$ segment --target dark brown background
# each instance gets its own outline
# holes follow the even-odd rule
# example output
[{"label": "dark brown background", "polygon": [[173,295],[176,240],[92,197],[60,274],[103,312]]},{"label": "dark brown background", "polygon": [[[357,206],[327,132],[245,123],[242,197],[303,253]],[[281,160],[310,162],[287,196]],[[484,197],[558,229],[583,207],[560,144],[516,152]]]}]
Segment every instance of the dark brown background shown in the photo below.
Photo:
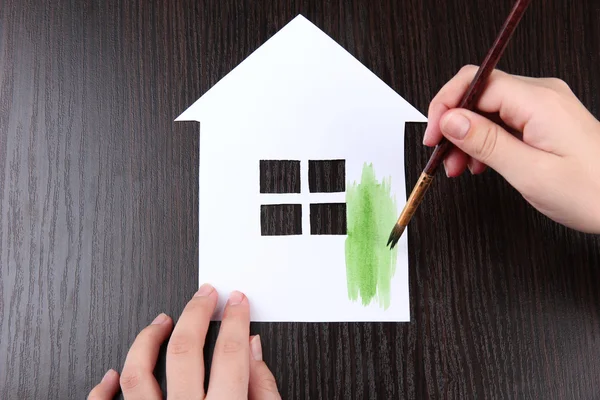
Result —
[{"label": "dark brown background", "polygon": [[[108,0],[0,0],[0,399],[84,398],[109,367],[120,369],[134,336],[161,311],[176,318],[197,286],[198,125],[194,123],[173,123],[175,117],[298,13],[303,13],[424,113],[437,90],[464,64],[480,62],[514,2],[469,0],[188,1]],[[308,324],[302,323],[252,324],[252,332],[262,334],[266,362],[274,370],[283,398],[454,398],[567,398],[588,399],[600,397],[600,239],[561,228],[534,211],[493,171],[481,176],[437,180],[409,229],[411,322],[403,324]],[[534,0],[499,66],[513,73],[564,78],[594,115],[599,115],[600,3],[596,0]],[[410,126],[406,137],[407,190],[413,186],[431,151],[420,146],[424,125]],[[209,343],[214,343],[217,325],[210,333]]]}]

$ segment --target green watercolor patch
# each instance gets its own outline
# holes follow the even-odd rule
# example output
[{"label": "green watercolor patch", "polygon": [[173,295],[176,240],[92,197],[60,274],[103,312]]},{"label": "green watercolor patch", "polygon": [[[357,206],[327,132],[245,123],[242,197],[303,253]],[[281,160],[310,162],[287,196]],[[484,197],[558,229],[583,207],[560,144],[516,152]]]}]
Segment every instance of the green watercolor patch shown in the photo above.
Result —
[{"label": "green watercolor patch", "polygon": [[355,182],[348,185],[346,194],[347,212],[347,238],[345,244],[345,251],[348,295],[350,300],[355,301],[360,297],[362,304],[366,306],[376,297],[382,309],[387,309],[390,304],[390,297],[391,281],[396,269],[396,262],[397,248],[391,250],[386,245],[389,234],[397,219],[397,207],[395,199],[391,194],[391,188],[390,179],[382,179],[381,183],[377,181],[373,165],[364,163],[363,167],[360,185]]}]

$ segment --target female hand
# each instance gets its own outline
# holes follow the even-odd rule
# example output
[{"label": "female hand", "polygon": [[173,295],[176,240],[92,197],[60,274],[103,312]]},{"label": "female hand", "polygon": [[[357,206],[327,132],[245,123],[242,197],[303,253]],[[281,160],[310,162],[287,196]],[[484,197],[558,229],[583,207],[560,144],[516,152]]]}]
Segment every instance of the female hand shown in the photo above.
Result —
[{"label": "female hand", "polygon": [[448,177],[458,176],[468,167],[472,174],[480,174],[488,166],[497,171],[531,204],[542,213],[561,224],[587,233],[600,233],[600,123],[581,103],[563,81],[553,78],[532,78],[512,75],[496,70],[491,74],[486,88],[482,94],[476,108],[484,113],[497,114],[508,129],[523,137],[521,141],[499,125],[480,115],[463,109],[451,109],[456,107],[477,71],[476,66],[466,66],[442,88],[430,104],[428,119],[429,123],[424,136],[424,145],[435,146],[444,136],[457,147],[449,152],[444,163]]},{"label": "female hand", "polygon": [[[259,336],[249,337],[249,305],[247,297],[238,291],[232,293],[226,306],[215,347],[207,394],[204,393],[204,371],[203,348],[211,316],[217,304],[218,294],[212,286],[205,283],[188,303],[175,327],[167,348],[166,370],[168,399],[280,399],[275,379],[262,359],[262,350]],[[167,338],[173,327],[173,321],[166,314],[160,314],[152,323],[141,331],[132,345],[127,356],[120,379],[117,372],[109,370],[101,381],[90,393],[88,399],[105,400],[111,399],[121,387],[125,400],[134,399],[154,400],[164,398],[153,373],[160,346]]]}]

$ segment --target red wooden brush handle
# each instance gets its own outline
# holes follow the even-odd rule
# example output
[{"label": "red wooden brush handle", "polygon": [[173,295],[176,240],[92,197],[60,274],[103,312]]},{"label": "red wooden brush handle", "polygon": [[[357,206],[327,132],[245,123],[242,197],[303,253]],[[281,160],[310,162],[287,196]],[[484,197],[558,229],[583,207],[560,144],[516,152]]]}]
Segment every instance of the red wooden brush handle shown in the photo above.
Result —
[{"label": "red wooden brush handle", "polygon": [[[477,73],[463,97],[457,108],[461,108],[473,110],[483,90],[490,75],[495,68],[525,11],[532,0],[518,0],[511,11],[498,36],[479,69]],[[449,149],[454,145],[445,138],[442,138],[432,154],[423,172],[432,176],[442,162]]]}]

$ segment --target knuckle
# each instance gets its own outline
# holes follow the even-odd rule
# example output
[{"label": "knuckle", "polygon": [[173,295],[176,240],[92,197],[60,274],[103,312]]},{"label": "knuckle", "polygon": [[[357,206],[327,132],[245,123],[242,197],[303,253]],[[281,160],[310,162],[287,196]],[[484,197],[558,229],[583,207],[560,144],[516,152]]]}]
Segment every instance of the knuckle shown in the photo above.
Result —
[{"label": "knuckle", "polygon": [[553,105],[559,104],[563,102],[564,92],[559,89],[549,88],[544,88],[540,93],[542,100],[544,104]]},{"label": "knuckle", "polygon": [[463,74],[472,75],[476,72],[478,67],[476,65],[472,64],[466,64],[459,70],[458,74]]},{"label": "knuckle", "polygon": [[558,78],[553,77],[548,79],[548,81],[551,87],[557,90],[570,90],[570,88],[568,84],[563,80],[559,78]]},{"label": "knuckle", "polygon": [[428,117],[429,115],[430,117],[434,110],[437,105],[436,99],[434,98],[430,103],[429,107],[428,108]]},{"label": "knuckle", "polygon": [[481,135],[482,138],[477,145],[475,149],[475,152],[478,156],[481,162],[485,163],[491,158],[495,151],[499,133],[498,131],[499,127],[495,124],[491,124],[486,127],[483,135]]},{"label": "knuckle", "polygon": [[243,347],[242,342],[238,340],[232,339],[228,339],[223,341],[220,347],[220,350],[225,354],[236,354],[242,351]]},{"label": "knuckle", "polygon": [[261,376],[257,383],[257,386],[260,390],[271,393],[278,393],[278,389],[276,381],[272,375],[265,372],[264,376]]},{"label": "knuckle", "polygon": [[194,342],[190,336],[183,334],[174,334],[168,344],[167,349],[167,353],[171,355],[180,355],[189,353],[194,346]]},{"label": "knuckle", "polygon": [[120,383],[121,387],[124,391],[128,391],[133,389],[139,386],[141,381],[141,374],[137,371],[125,369],[122,374],[120,378]]},{"label": "knuckle", "polygon": [[243,310],[235,306],[231,306],[227,305],[224,310],[223,313],[223,320],[231,321],[231,323],[236,323],[236,321],[240,321],[243,319],[244,315]]}]

